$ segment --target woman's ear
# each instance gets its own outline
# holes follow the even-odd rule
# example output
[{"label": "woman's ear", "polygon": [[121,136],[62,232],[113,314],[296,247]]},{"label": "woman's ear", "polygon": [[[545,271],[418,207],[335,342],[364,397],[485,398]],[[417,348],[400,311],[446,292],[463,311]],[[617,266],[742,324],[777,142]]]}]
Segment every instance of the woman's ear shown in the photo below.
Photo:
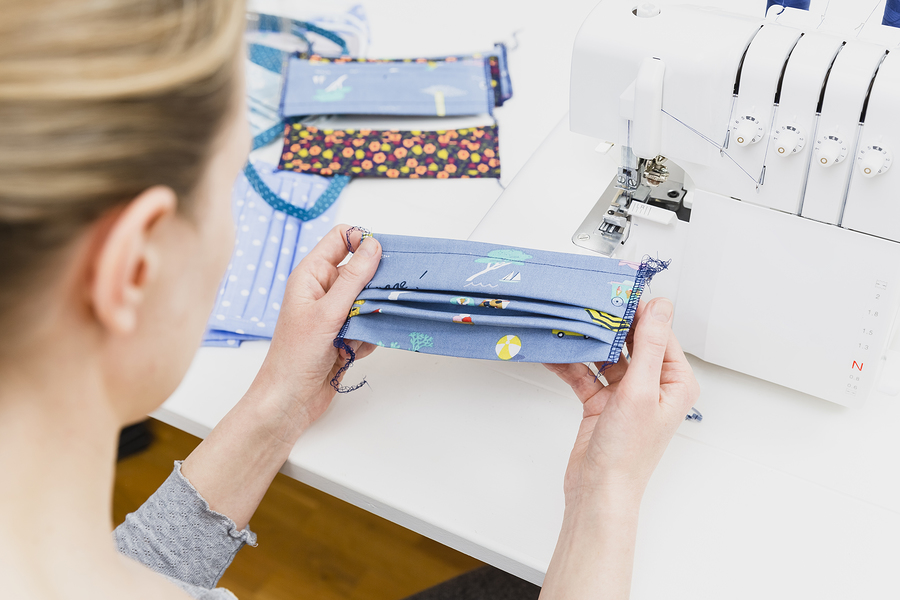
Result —
[{"label": "woman's ear", "polygon": [[154,235],[166,218],[174,215],[177,205],[177,196],[171,188],[163,186],[154,186],[143,192],[126,205],[124,209],[113,215],[103,231],[92,260],[92,277],[89,290],[91,304],[98,321],[109,331],[116,334],[129,334],[137,328],[138,314],[149,284],[158,276],[159,264],[159,253],[154,241]]}]

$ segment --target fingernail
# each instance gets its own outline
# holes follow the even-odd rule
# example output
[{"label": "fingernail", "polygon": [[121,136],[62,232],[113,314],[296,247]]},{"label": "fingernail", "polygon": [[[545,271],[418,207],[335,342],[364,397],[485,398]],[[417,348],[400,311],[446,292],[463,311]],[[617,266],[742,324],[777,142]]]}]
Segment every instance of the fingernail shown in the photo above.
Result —
[{"label": "fingernail", "polygon": [[361,243],[357,251],[360,254],[365,257],[370,257],[374,256],[375,252],[375,243],[374,239],[368,238],[364,238]]},{"label": "fingernail", "polygon": [[665,298],[661,298],[654,302],[652,313],[655,319],[661,322],[667,322],[671,319],[673,312],[673,305],[671,301]]}]

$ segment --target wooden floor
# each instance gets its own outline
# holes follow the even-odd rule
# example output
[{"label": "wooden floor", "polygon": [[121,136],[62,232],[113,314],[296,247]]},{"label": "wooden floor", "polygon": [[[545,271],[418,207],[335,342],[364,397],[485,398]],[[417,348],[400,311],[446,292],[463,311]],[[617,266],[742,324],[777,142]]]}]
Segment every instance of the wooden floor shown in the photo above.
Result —
[{"label": "wooden floor", "polygon": [[[243,548],[218,585],[229,589],[241,600],[397,600],[482,565],[478,561],[319,491],[279,474],[249,525],[258,535],[259,546]],[[201,440],[158,421],[151,421],[156,440],[147,451],[119,462],[114,493],[114,523],[119,524],[157,488],[171,472],[174,460],[185,458]]]}]

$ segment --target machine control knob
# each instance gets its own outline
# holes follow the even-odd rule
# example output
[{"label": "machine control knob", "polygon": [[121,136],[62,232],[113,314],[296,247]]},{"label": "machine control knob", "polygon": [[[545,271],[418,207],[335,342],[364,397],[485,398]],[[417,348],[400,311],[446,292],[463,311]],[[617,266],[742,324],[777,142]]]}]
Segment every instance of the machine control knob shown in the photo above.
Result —
[{"label": "machine control knob", "polygon": [[817,162],[824,167],[828,167],[841,162],[846,158],[847,151],[847,147],[843,140],[837,136],[833,135],[826,135],[821,137],[816,141],[815,150],[815,157]]},{"label": "machine control knob", "polygon": [[779,156],[789,156],[802,150],[805,145],[805,139],[799,129],[792,125],[785,125],[776,131],[773,137],[776,144],[776,151]]},{"label": "machine control knob", "polygon": [[890,151],[878,145],[870,145],[860,151],[857,158],[857,163],[861,172],[864,177],[870,178],[883,173],[889,169],[892,163],[892,155]]},{"label": "machine control knob", "polygon": [[659,7],[652,3],[647,2],[639,4],[635,10],[635,14],[639,17],[644,18],[654,17],[660,14],[660,10]]},{"label": "machine control knob", "polygon": [[732,130],[733,138],[739,146],[747,146],[757,142],[763,137],[764,129],[758,119],[751,115],[745,115],[735,119],[732,125]]}]

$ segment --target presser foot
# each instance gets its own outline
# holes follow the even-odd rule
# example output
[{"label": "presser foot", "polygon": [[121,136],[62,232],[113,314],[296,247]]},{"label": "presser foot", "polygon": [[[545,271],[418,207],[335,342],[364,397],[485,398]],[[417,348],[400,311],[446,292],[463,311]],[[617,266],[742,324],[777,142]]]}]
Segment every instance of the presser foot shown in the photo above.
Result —
[{"label": "presser foot", "polygon": [[[627,212],[629,204],[634,198],[629,198],[628,193],[620,188],[618,182],[614,180],[603,193],[597,203],[573,235],[572,240],[575,245],[589,249],[602,255],[610,257],[627,241],[631,226],[631,220]],[[630,193],[639,193],[640,189]]]},{"label": "presser foot", "polygon": [[659,158],[652,162],[659,168],[652,169],[656,179],[651,183],[645,177],[635,190],[622,189],[620,176],[613,180],[573,235],[572,240],[574,244],[611,258],[627,242],[632,226],[632,218],[639,218],[668,226],[677,220],[689,222],[691,211],[685,201],[685,190],[680,177],[672,177],[672,170],[678,175],[682,174],[676,165],[669,165],[664,172]]}]

